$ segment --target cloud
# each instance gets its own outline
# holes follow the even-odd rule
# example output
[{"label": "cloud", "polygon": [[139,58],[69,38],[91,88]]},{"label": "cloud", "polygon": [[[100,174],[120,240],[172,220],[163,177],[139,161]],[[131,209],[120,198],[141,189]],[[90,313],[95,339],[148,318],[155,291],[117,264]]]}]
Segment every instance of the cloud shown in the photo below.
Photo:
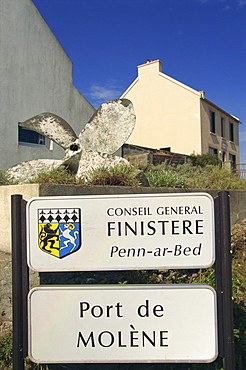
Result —
[{"label": "cloud", "polygon": [[[242,7],[246,6],[246,0],[236,0],[236,4],[240,7]],[[210,2],[212,1],[209,0],[195,0],[195,1],[200,3],[203,4]],[[227,11],[228,10],[231,8],[229,5],[226,5],[223,10]],[[224,2],[224,3],[228,1],[226,0],[216,0],[219,2]],[[213,1],[215,0],[211,0]]]},{"label": "cloud", "polygon": [[245,131],[241,130],[240,133],[239,138],[240,136],[240,142],[242,143],[246,142],[246,131],[244,130]]},{"label": "cloud", "polygon": [[226,12],[230,10],[230,6],[228,5],[227,5],[221,10],[225,12]]},{"label": "cloud", "polygon": [[99,105],[104,102],[111,100],[116,99],[122,94],[122,92],[118,87],[113,84],[109,82],[104,85],[106,86],[102,86],[98,84],[93,84],[90,88],[90,92],[86,94],[85,92],[84,94],[85,96],[89,96],[87,97],[92,100],[92,104],[95,105]]},{"label": "cloud", "polygon": [[242,125],[240,128],[239,138],[240,140],[240,162],[242,163],[246,163],[246,151],[245,147],[246,139],[246,129],[242,129]]},{"label": "cloud", "polygon": [[246,4],[246,0],[237,0],[238,6],[241,7],[245,6]]}]

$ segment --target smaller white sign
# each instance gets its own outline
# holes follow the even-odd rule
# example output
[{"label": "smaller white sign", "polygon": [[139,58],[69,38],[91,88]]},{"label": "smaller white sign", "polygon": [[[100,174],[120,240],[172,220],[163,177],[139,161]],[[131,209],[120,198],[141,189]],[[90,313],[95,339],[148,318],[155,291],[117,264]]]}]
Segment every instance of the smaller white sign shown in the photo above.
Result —
[{"label": "smaller white sign", "polygon": [[28,299],[29,305],[29,355],[32,361],[39,363],[130,362],[213,362],[217,356],[217,332],[215,291],[211,287],[204,285],[157,285],[127,285],[123,286],[105,285],[101,286],[39,287],[30,291]]},{"label": "smaller white sign", "polygon": [[27,226],[28,264],[31,269],[39,271],[67,271],[132,269],[195,268],[205,268],[211,266],[215,261],[214,232],[214,208],[213,199],[208,193],[190,193],[188,194],[144,194],[101,196],[56,197],[36,198],[31,199],[27,205]]}]

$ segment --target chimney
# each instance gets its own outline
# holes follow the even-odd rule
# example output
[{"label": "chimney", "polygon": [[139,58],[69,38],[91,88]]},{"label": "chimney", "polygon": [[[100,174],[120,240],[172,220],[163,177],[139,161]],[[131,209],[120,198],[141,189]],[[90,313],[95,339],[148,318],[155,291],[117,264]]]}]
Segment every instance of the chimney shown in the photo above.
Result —
[{"label": "chimney", "polygon": [[138,72],[139,74],[141,69],[141,73],[145,71],[145,69],[149,71],[150,69],[155,71],[156,72],[162,72],[162,62],[160,60],[156,59],[153,60],[147,59],[143,64],[138,66]]},{"label": "chimney", "polygon": [[206,95],[205,91],[198,90],[199,94],[200,92],[200,97],[203,99],[205,99],[205,93]]}]

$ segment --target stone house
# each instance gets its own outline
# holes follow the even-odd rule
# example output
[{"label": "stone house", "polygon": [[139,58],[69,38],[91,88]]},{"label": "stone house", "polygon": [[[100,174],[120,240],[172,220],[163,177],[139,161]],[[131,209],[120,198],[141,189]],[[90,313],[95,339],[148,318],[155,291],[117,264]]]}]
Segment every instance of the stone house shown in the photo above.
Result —
[{"label": "stone house", "polygon": [[56,144],[39,134],[18,128],[18,122],[26,120],[42,112],[51,112],[60,116],[69,123],[77,134],[79,133],[92,115],[95,109],[75,87],[72,80],[72,63],[54,35],[31,0],[0,0],[0,41],[1,45],[0,62],[0,106],[1,116],[0,127],[1,131],[0,144],[0,169],[4,170],[17,163],[28,160],[41,158],[62,159],[65,151]]},{"label": "stone house", "polygon": [[187,155],[209,153],[218,155],[223,164],[233,168],[239,163],[239,128],[240,120],[222,109],[205,98],[205,92],[196,90],[162,73],[162,63],[159,59],[152,61],[148,61],[143,64],[138,66],[138,76],[135,80],[123,94],[122,97],[130,99],[133,103],[137,119],[135,128],[128,140],[126,144],[149,148],[167,150],[174,153],[181,153]]}]

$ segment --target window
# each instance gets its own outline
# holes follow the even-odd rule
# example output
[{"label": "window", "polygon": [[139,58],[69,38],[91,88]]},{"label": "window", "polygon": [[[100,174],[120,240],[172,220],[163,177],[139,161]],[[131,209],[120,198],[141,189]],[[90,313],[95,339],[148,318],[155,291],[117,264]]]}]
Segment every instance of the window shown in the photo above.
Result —
[{"label": "window", "polygon": [[236,167],[236,156],[231,154],[229,154],[229,159],[231,163],[231,169],[235,169]]},{"label": "window", "polygon": [[209,154],[216,155],[218,155],[218,150],[215,148],[209,147]]},{"label": "window", "polygon": [[211,111],[210,112],[210,131],[211,133],[215,133],[215,112]]},{"label": "window", "polygon": [[226,152],[222,151],[222,159],[221,157],[223,164],[226,160]]},{"label": "window", "polygon": [[233,123],[230,123],[229,126],[229,140],[233,142],[234,140],[234,127]]},{"label": "window", "polygon": [[224,132],[224,118],[221,117],[221,137],[225,137]]},{"label": "window", "polygon": [[47,144],[47,140],[46,137],[34,131],[23,129],[19,127],[19,143],[38,145],[45,145]]}]

